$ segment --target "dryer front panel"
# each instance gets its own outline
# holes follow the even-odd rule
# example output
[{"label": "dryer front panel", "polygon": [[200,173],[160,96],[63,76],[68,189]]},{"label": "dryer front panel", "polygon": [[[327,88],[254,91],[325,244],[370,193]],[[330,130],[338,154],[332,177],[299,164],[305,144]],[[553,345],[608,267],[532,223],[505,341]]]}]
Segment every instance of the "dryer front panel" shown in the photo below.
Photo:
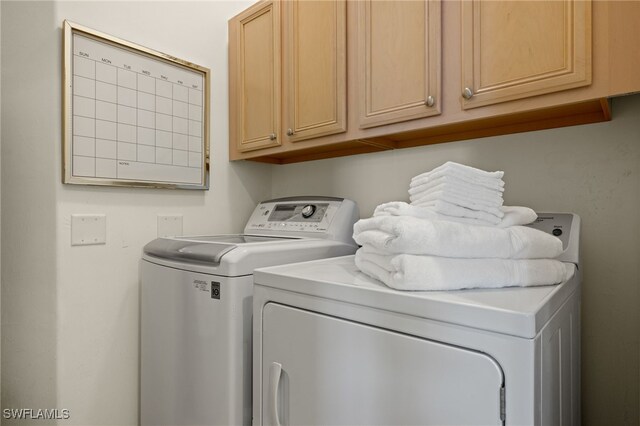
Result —
[{"label": "dryer front panel", "polygon": [[274,303],[267,303],[262,310],[262,383],[261,396],[263,409],[260,424],[281,425],[388,425],[393,424],[418,425],[501,425],[501,394],[504,382],[501,368],[492,358],[482,353],[321,314]]}]

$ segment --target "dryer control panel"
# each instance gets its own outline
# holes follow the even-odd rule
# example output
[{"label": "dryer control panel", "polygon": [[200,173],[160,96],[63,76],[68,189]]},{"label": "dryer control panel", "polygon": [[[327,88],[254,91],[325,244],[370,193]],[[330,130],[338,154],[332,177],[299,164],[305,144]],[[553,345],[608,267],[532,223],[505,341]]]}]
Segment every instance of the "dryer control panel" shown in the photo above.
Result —
[{"label": "dryer control panel", "polygon": [[316,238],[326,238],[344,241],[352,241],[353,225],[358,219],[358,208],[352,200],[332,197],[291,197],[264,201],[257,206],[245,227],[245,233],[249,234],[297,236],[312,236]]},{"label": "dryer control panel", "polygon": [[534,223],[526,225],[555,236],[561,240],[564,251],[557,259],[568,262],[575,263],[577,266],[579,262],[579,246],[580,218],[578,215],[570,213],[537,213],[538,217]]}]

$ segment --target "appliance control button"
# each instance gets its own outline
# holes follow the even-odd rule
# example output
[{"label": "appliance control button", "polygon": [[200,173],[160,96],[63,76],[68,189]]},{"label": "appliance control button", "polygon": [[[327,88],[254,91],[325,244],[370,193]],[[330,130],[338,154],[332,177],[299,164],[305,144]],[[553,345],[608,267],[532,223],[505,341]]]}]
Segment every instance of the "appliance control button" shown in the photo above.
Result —
[{"label": "appliance control button", "polygon": [[310,205],[305,205],[302,210],[302,215],[304,218],[308,218],[312,216],[315,212],[316,210],[316,206],[314,205],[308,204]]},{"label": "appliance control button", "polygon": [[562,229],[556,228],[552,230],[552,234],[555,236],[559,236],[562,235],[563,232]]}]

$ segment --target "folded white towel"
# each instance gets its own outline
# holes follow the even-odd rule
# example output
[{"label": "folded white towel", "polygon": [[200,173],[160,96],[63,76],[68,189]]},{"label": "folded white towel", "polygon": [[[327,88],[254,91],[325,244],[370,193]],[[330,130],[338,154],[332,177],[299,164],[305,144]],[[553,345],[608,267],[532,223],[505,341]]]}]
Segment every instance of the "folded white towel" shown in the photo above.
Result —
[{"label": "folded white towel", "polygon": [[353,238],[359,245],[368,246],[385,253],[427,255],[457,258],[492,258],[517,259],[555,258],[563,252],[562,241],[553,235],[526,226],[514,226],[507,228],[501,228],[471,225],[448,221],[428,220],[407,216],[377,216],[359,220],[354,226]]},{"label": "folded white towel", "polygon": [[499,223],[504,214],[500,209],[501,205],[489,206],[478,204],[463,200],[455,202],[451,197],[446,197],[427,199],[420,199],[410,204],[423,207],[430,207],[441,213],[453,216],[466,217],[482,219],[495,224]]},{"label": "folded white towel", "polygon": [[475,178],[496,179],[501,179],[504,175],[504,171],[499,171],[491,172],[469,166],[451,161],[448,161],[443,164],[429,171],[417,176],[428,176],[431,174],[440,172],[455,173]]},{"label": "folded white towel", "polygon": [[472,183],[493,188],[498,189],[504,186],[504,181],[501,180],[505,173],[501,171],[489,172],[452,162],[448,162],[428,172],[423,173],[412,178],[411,183],[412,186],[442,177],[446,176],[453,177]]},{"label": "folded white towel", "polygon": [[383,255],[368,251],[366,247],[358,250],[355,256],[355,264],[364,273],[381,281],[389,287],[400,290],[451,290],[475,288],[497,288],[518,286],[522,287],[557,284],[571,278],[575,271],[575,265],[550,259],[533,259],[523,260],[501,259],[458,259],[430,256],[419,256],[406,254],[394,255]]},{"label": "folded white towel", "polygon": [[454,197],[464,198],[477,203],[488,203],[486,205],[503,204],[503,192],[501,191],[490,189],[478,185],[466,184],[462,185],[450,182],[450,180],[442,178],[437,180],[436,185],[421,185],[414,187],[410,187],[408,191],[411,200],[418,199],[433,193],[446,193]]},{"label": "folded white towel", "polygon": [[410,203],[418,207],[429,208],[438,213],[450,216],[456,217],[477,219],[486,222],[487,224],[496,225],[500,223],[502,218],[504,215],[501,210],[495,208],[495,213],[488,208],[485,208],[474,210],[463,207],[441,200],[436,200],[423,203]]},{"label": "folded white towel", "polygon": [[537,218],[537,214],[531,209],[527,207],[515,206],[502,206],[501,211],[505,214],[498,224],[492,224],[482,220],[469,218],[449,216],[436,212],[430,208],[411,205],[405,202],[399,201],[393,201],[376,206],[373,216],[393,215],[394,216],[411,216],[425,219],[438,220],[444,220],[474,225],[489,226],[493,226],[501,228],[517,225],[524,225],[534,222]]},{"label": "folded white towel", "polygon": [[459,186],[465,186],[470,189],[479,188],[483,188],[497,191],[504,192],[504,180],[475,180],[469,179],[455,175],[450,175],[442,173],[439,173],[429,177],[414,177],[411,181],[409,187],[414,188],[420,187],[427,188],[446,182],[455,184]]},{"label": "folded white towel", "polygon": [[449,203],[475,210],[482,210],[486,208],[490,209],[490,212],[496,214],[499,210],[503,203],[501,202],[490,202],[483,200],[474,199],[470,197],[460,197],[449,192],[437,191],[431,191],[433,192],[424,193],[419,196],[410,196],[411,204],[418,205],[422,205],[439,200],[445,201]]}]

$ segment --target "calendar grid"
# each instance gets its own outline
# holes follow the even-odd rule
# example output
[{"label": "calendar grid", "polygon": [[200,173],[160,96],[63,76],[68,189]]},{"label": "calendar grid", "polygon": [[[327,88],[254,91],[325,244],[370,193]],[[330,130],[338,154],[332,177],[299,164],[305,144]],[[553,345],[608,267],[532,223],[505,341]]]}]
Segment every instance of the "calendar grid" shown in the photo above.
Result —
[{"label": "calendar grid", "polygon": [[70,150],[72,176],[92,178],[135,180],[145,182],[182,182],[188,184],[201,183],[205,154],[203,149],[204,103],[204,74],[136,55],[126,50],[81,34],[74,34],[71,58],[71,137]]}]

